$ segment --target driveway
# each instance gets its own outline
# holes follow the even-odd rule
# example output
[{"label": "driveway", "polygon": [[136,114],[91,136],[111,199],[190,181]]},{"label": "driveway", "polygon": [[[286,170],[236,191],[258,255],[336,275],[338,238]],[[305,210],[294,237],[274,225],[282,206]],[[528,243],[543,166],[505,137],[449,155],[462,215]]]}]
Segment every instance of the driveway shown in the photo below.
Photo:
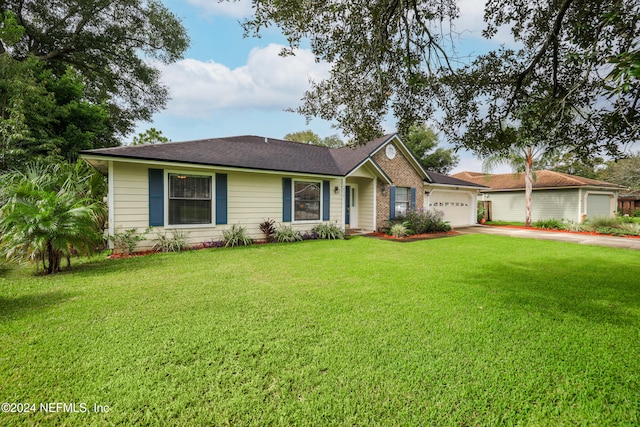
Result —
[{"label": "driveway", "polygon": [[458,228],[454,230],[460,234],[487,234],[507,236],[521,238],[530,238],[542,240],[552,240],[589,245],[640,250],[640,238],[629,238],[609,236],[601,236],[573,233],[543,231],[534,229],[527,229],[479,225],[466,227]]}]

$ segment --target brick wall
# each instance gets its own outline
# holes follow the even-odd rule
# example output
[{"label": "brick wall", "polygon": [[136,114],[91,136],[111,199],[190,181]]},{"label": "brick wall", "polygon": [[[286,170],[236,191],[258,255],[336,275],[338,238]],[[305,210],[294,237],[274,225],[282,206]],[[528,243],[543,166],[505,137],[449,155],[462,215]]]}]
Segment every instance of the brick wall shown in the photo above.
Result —
[{"label": "brick wall", "polygon": [[[416,188],[416,208],[423,208],[424,196],[424,180],[414,168],[407,158],[403,154],[400,149],[397,149],[397,153],[394,159],[387,159],[384,148],[376,153],[372,158],[391,179],[394,186]],[[376,210],[377,214],[377,222],[376,226],[378,230],[386,226],[390,211],[389,186],[378,181],[376,198],[377,202]],[[384,186],[385,194],[381,194]]]}]

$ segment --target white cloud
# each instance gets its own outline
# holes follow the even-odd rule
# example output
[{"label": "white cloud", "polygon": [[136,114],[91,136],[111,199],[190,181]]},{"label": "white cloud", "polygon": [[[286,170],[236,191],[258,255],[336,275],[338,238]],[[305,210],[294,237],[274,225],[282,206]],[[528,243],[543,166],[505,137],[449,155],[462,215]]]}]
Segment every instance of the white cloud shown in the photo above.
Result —
[{"label": "white cloud", "polygon": [[[486,1],[470,0],[460,0],[458,3],[460,14],[459,18],[453,21],[452,28],[454,33],[459,35],[462,40],[477,39],[487,40],[482,38],[482,32],[487,26],[484,20],[484,10]],[[513,37],[510,31],[511,26],[501,26],[495,36],[490,41],[496,44],[503,44],[513,47],[520,47],[513,41]]]},{"label": "white cloud", "polygon": [[206,15],[220,15],[235,18],[243,18],[253,16],[251,0],[229,0],[225,1],[209,0],[188,0],[188,3],[198,8]]},{"label": "white cloud", "polygon": [[252,49],[248,57],[246,65],[233,69],[212,61],[205,62],[193,59],[186,59],[167,66],[161,66],[163,83],[169,87],[171,99],[166,114],[196,117],[207,117],[215,110],[253,108],[281,110],[285,108],[298,106],[304,93],[309,87],[309,79],[319,80],[327,76],[330,68],[326,63],[316,63],[314,55],[310,51],[299,49],[294,56],[284,57],[278,56],[283,45],[271,44],[266,47]]}]

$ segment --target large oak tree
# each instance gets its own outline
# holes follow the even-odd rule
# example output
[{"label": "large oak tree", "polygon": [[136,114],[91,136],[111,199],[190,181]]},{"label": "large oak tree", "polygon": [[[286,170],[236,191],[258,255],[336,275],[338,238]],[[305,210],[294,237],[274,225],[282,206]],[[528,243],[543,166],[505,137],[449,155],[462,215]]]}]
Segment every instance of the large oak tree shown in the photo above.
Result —
[{"label": "large oak tree", "polygon": [[278,25],[289,39],[292,49],[307,40],[316,57],[332,64],[331,74],[325,81],[314,82],[297,111],[309,117],[316,116],[336,121],[345,134],[363,142],[381,133],[381,124],[388,112],[394,113],[401,133],[413,123],[424,122],[439,108],[447,113],[443,128],[457,145],[471,149],[482,155],[506,151],[517,141],[509,140],[509,129],[518,128],[530,138],[540,137],[549,146],[573,145],[575,151],[585,155],[601,150],[613,154],[637,138],[640,89],[636,71],[640,26],[640,5],[634,0],[549,0],[533,2],[522,0],[488,0],[485,9],[485,37],[492,38],[503,25],[510,28],[514,48],[499,48],[478,57],[463,66],[452,56],[446,33],[441,32],[457,14],[456,2],[452,0],[310,0],[304,1],[254,0],[255,16],[244,23],[247,34],[259,33],[265,26]]},{"label": "large oak tree", "polygon": [[82,77],[86,98],[94,104],[106,105],[111,119],[114,134],[120,139],[132,130],[136,120],[150,120],[153,113],[163,108],[168,98],[168,90],[160,83],[160,72],[154,65],[154,61],[169,63],[181,58],[188,45],[188,38],[185,30],[177,18],[159,0],[0,0],[0,15],[5,23],[0,34],[0,54],[9,54],[13,59],[23,61],[35,57],[57,76],[62,76],[71,69]]}]

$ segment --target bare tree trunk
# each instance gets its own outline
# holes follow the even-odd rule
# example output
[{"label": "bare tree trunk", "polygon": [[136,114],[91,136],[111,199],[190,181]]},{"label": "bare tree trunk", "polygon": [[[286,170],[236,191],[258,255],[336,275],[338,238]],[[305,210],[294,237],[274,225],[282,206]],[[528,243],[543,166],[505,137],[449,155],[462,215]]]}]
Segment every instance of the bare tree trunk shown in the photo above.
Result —
[{"label": "bare tree trunk", "polygon": [[531,147],[527,147],[526,157],[525,162],[525,199],[526,209],[525,222],[525,226],[530,227],[532,223],[532,198],[533,176],[533,156]]}]

